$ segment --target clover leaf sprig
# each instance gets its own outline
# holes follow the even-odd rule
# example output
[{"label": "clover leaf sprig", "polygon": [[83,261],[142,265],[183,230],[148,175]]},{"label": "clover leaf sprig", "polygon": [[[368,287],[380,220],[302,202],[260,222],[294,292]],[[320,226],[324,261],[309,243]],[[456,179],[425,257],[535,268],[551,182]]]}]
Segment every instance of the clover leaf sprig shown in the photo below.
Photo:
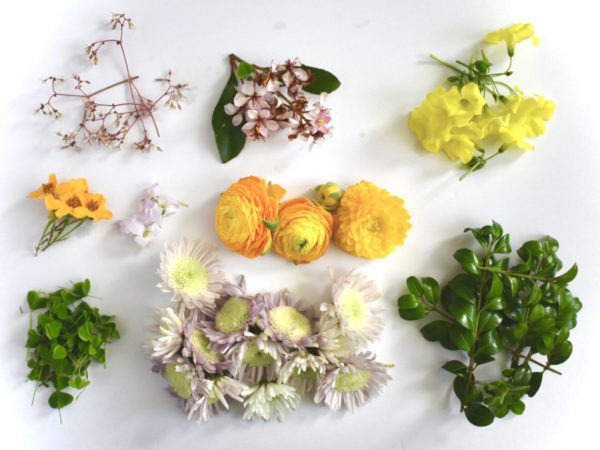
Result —
[{"label": "clover leaf sprig", "polygon": [[[91,284],[88,279],[75,283],[71,289],[63,288],[48,294],[37,291],[28,292],[27,301],[31,311],[27,341],[25,345],[27,349],[27,365],[31,369],[27,379],[37,382],[32,402],[39,386],[51,387],[55,390],[50,396],[48,402],[51,407],[59,410],[59,415],[62,421],[60,410],[71,403],[75,397],[64,390],[70,387],[80,390],[90,384],[88,376],[88,367],[93,360],[105,365],[105,345],[120,337],[113,316],[100,314],[98,308],[93,308],[82,299],[89,295]],[[35,310],[41,310],[35,319],[37,323],[34,327],[34,314]]]},{"label": "clover leaf sprig", "polygon": [[[406,279],[409,292],[398,299],[399,314],[406,320],[419,320],[435,312],[442,318],[430,322],[420,330],[428,341],[438,341],[444,348],[466,352],[462,359],[450,360],[442,368],[455,375],[453,386],[456,395],[460,401],[460,410],[473,425],[486,426],[509,413],[522,414],[525,408],[523,396],[533,397],[540,387],[544,373],[549,372],[561,375],[553,366],[566,362],[572,352],[573,346],[569,340],[570,332],[576,325],[576,316],[583,303],[569,291],[568,283],[574,279],[578,271],[576,263],[561,275],[556,275],[562,268],[562,261],[557,257],[558,243],[553,237],[525,242],[517,251],[521,262],[511,267],[508,255],[512,251],[508,234],[504,234],[501,225],[495,222],[481,228],[467,228],[482,248],[480,253],[464,248],[457,250],[453,256],[464,270],[441,289],[436,279],[427,277],[420,280],[413,276]],[[501,376],[493,381],[478,380],[476,373],[477,367],[496,361],[500,366],[503,358],[495,359],[502,353],[509,355],[508,361],[501,368]]]}]

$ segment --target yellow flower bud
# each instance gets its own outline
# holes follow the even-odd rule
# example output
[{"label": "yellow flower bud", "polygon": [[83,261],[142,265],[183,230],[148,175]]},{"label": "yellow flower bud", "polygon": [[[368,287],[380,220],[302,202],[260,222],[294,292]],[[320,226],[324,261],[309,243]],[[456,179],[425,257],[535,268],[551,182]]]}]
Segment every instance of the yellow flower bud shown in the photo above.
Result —
[{"label": "yellow flower bud", "polygon": [[344,194],[344,190],[342,190],[336,183],[330,182],[316,186],[315,190],[317,193],[317,203],[322,207],[331,213],[337,209]]}]

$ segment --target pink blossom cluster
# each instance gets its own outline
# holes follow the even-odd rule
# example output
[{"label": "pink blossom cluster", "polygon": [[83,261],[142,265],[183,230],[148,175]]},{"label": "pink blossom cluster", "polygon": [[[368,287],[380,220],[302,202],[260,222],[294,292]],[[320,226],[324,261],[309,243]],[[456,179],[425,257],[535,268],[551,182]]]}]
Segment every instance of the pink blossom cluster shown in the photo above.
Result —
[{"label": "pink blossom cluster", "polygon": [[155,183],[146,190],[146,195],[141,199],[139,207],[134,215],[126,219],[119,222],[117,226],[119,232],[125,235],[130,234],[134,236],[134,240],[139,246],[143,248],[147,247],[158,234],[162,226],[164,218],[173,215],[180,206],[188,206],[168,196],[158,196],[158,183]]},{"label": "pink blossom cluster", "polygon": [[270,132],[285,128],[289,129],[288,139],[293,140],[299,137],[303,139],[318,142],[331,133],[332,127],[328,125],[331,120],[328,109],[324,105],[326,93],[321,94],[320,100],[311,105],[306,93],[302,90],[310,81],[311,75],[310,70],[303,69],[300,61],[297,57],[294,61],[288,60],[283,64],[272,63],[270,68],[259,68],[254,65],[254,71],[246,78],[242,79],[232,103],[225,104],[225,112],[233,117],[232,121],[235,127],[243,123],[242,129],[250,140],[266,139]]}]

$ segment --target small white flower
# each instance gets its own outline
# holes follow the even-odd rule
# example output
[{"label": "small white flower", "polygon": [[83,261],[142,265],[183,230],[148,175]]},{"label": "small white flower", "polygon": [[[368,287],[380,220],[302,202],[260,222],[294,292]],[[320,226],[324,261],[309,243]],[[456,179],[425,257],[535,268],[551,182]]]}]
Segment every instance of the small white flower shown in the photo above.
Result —
[{"label": "small white flower", "polygon": [[177,313],[171,308],[160,308],[155,311],[156,322],[151,328],[151,336],[145,347],[150,353],[151,358],[160,360],[165,364],[173,359],[174,356],[180,351],[183,346],[184,335],[183,326],[186,313],[184,305],[180,305]]},{"label": "small white flower", "polygon": [[173,301],[182,300],[188,309],[197,308],[214,307],[216,299],[220,297],[226,278],[220,267],[217,253],[211,246],[198,240],[182,238],[179,242],[165,245],[165,250],[161,255],[161,263],[158,271],[163,281],[157,285],[163,292],[173,292]]},{"label": "small white flower", "polygon": [[337,411],[343,406],[352,412],[357,408],[380,394],[383,388],[391,378],[387,373],[387,367],[374,360],[374,355],[368,351],[359,354],[350,356],[345,362],[338,364],[336,368],[326,373],[317,390],[314,400],[317,404],[323,402],[331,409]]},{"label": "small white flower", "polygon": [[249,388],[246,384],[225,376],[218,376],[213,379],[205,379],[198,383],[197,391],[200,394],[195,397],[194,402],[188,402],[187,406],[188,418],[190,420],[195,419],[199,422],[207,422],[209,417],[215,416],[225,411],[229,410],[228,397],[239,402],[243,402],[242,393]]},{"label": "small white flower", "polygon": [[245,391],[241,394],[248,397],[244,402],[245,411],[243,417],[246,421],[256,418],[261,418],[266,421],[276,418],[281,422],[285,414],[295,409],[299,402],[301,397],[292,387],[274,382],[263,382]]},{"label": "small white flower", "polygon": [[235,344],[227,354],[231,358],[232,364],[232,373],[236,379],[253,383],[257,382],[264,379],[271,380],[275,379],[282,362],[283,356],[286,352],[282,345],[271,340],[268,335],[262,333],[255,337],[250,332],[245,341]]},{"label": "small white flower", "polygon": [[316,388],[325,372],[328,363],[325,357],[309,353],[305,350],[300,350],[290,356],[279,372],[279,382],[293,386],[300,395],[306,392],[313,392]]}]

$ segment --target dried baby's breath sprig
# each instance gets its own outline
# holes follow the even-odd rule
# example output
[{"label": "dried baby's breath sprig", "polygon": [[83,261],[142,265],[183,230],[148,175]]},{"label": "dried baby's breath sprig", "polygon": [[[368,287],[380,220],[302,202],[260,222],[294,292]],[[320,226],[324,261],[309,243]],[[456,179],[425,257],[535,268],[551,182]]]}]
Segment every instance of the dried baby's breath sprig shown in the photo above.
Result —
[{"label": "dried baby's breath sprig", "polygon": [[[120,151],[132,129],[140,134],[140,139],[132,143],[137,150],[148,151],[154,148],[161,150],[152,140],[150,129],[154,128],[157,138],[160,134],[154,112],[162,101],[170,109],[181,109],[181,102],[184,98],[184,92],[189,86],[185,83],[176,83],[172,81],[172,73],[169,69],[167,77],[155,79],[165,86],[163,92],[154,100],[144,97],[134,82],[140,77],[132,75],[124,45],[124,30],[135,28],[131,20],[123,14],[113,14],[110,22],[112,30],[119,30],[118,39],[106,39],[93,42],[86,47],[86,54],[89,61],[96,66],[99,62],[99,50],[111,43],[118,47],[121,54],[127,78],[92,92],[87,91],[92,82],[82,79],[77,73],[71,77],[72,85],[61,91],[59,87],[68,81],[64,78],[50,76],[42,81],[50,84],[52,93],[46,102],[42,103],[36,112],[58,119],[63,116],[55,104],[55,100],[60,97],[80,98],[83,102],[83,112],[77,128],[70,132],[57,132],[63,143],[62,148],[73,148],[80,152],[82,144],[98,143],[110,148]],[[122,85],[126,85],[126,100],[117,102],[98,100],[98,95]]]}]

